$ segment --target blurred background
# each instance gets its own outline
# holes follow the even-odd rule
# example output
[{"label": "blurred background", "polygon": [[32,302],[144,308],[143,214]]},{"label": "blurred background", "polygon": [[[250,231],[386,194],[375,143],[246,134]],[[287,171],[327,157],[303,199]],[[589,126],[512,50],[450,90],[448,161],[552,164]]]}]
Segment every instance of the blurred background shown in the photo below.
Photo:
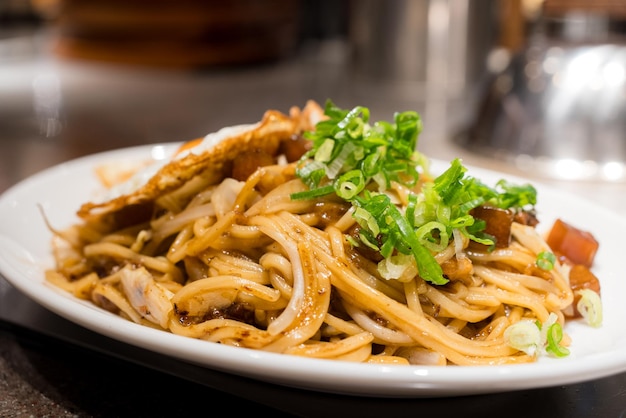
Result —
[{"label": "blurred background", "polygon": [[40,169],[79,156],[108,149],[150,143],[190,140],[227,125],[258,121],[266,109],[286,110],[311,98],[323,104],[328,98],[345,108],[361,105],[371,108],[373,118],[390,120],[396,110],[419,110],[426,125],[418,148],[434,158],[463,157],[467,162],[550,180],[621,184],[626,183],[626,2],[614,0],[320,0],[235,0],[230,2],[202,0],[6,0],[0,2],[0,150],[0,191]]}]

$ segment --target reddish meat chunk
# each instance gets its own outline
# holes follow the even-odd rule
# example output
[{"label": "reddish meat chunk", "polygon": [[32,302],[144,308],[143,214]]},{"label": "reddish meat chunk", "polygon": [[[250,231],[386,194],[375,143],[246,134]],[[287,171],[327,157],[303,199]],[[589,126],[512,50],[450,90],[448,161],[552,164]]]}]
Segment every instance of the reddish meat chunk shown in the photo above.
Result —
[{"label": "reddish meat chunk", "polygon": [[240,181],[244,181],[258,169],[262,167],[271,165],[275,163],[273,156],[262,150],[258,149],[258,150],[249,151],[241,153],[234,159],[232,172],[231,176],[235,179]]},{"label": "reddish meat chunk", "polygon": [[600,295],[600,283],[597,277],[586,267],[579,264],[572,267],[569,274],[570,286],[574,292],[581,289],[589,289],[594,291]]},{"label": "reddish meat chunk", "polygon": [[288,139],[283,141],[280,146],[279,152],[284,154],[288,162],[292,162],[296,161],[301,158],[301,156],[312,148],[312,142],[309,140],[304,138],[300,135],[294,135]]},{"label": "reddish meat chunk", "polygon": [[485,221],[486,225],[484,232],[494,237],[496,241],[495,245],[498,248],[504,248],[510,246],[511,232],[511,226],[515,215],[511,211],[495,207],[485,206],[480,206],[473,209],[471,213],[474,217]]},{"label": "reddish meat chunk", "polygon": [[590,232],[584,231],[566,223],[560,219],[557,219],[554,224],[547,238],[547,243],[556,254],[565,257],[575,265],[580,264],[589,268],[592,266],[599,244]]}]

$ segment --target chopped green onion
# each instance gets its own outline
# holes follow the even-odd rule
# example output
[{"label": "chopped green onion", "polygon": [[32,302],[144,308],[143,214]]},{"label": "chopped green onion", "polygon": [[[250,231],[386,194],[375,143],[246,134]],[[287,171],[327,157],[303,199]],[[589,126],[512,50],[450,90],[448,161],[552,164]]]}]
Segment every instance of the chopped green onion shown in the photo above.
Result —
[{"label": "chopped green onion", "polygon": [[530,185],[517,186],[502,180],[493,189],[466,175],[466,169],[458,158],[453,160],[447,170],[432,181],[422,182],[421,190],[409,193],[407,208],[403,214],[385,194],[394,182],[409,188],[415,186],[422,175],[429,174],[429,160],[416,149],[418,137],[423,127],[420,115],[412,111],[394,113],[394,123],[379,121],[371,124],[369,108],[359,106],[347,111],[339,108],[328,100],[325,107],[326,119],[317,123],[314,131],[305,132],[304,137],[312,141],[312,148],[299,160],[295,173],[311,190],[291,194],[293,199],[312,199],[334,193],[357,208],[353,215],[361,227],[358,238],[362,244],[379,252],[390,266],[398,264],[388,259],[399,254],[412,256],[420,276],[426,281],[436,284],[445,284],[448,280],[433,255],[449,245],[453,232],[492,248],[496,245],[493,237],[484,233],[485,223],[474,218],[470,213],[476,207],[487,204],[503,208],[521,209],[535,204],[537,191]]},{"label": "chopped green onion", "polygon": [[521,320],[507,328],[504,333],[504,338],[508,345],[529,355],[536,356],[543,354],[547,354],[558,357],[564,357],[569,355],[569,349],[561,345],[563,334],[562,326],[557,322],[558,316],[554,313],[550,313],[548,319],[542,324],[541,322],[528,319]]},{"label": "chopped green onion", "polygon": [[541,345],[541,333],[540,329],[535,322],[529,319],[521,320],[507,328],[504,333],[504,337],[510,347],[522,351],[531,356],[536,356]]},{"label": "chopped green onion", "polygon": [[353,214],[354,219],[361,225],[366,227],[366,229],[372,232],[376,237],[380,232],[377,222],[373,215],[368,211],[357,206]]},{"label": "chopped green onion", "polygon": [[329,163],[326,169],[326,174],[329,179],[335,179],[339,173],[341,173],[344,166],[348,161],[350,157],[356,150],[356,146],[352,142],[348,142],[343,145],[340,150],[338,154]]},{"label": "chopped green onion", "polygon": [[588,324],[594,327],[600,327],[603,320],[603,312],[601,299],[599,294],[590,289],[581,289],[575,292],[576,294],[581,296],[577,304],[577,309]]},{"label": "chopped green onion", "polygon": [[547,342],[546,351],[558,357],[564,357],[569,355],[569,350],[565,347],[560,345],[563,335],[562,328],[560,324],[555,322],[547,328]]},{"label": "chopped green onion", "polygon": [[385,245],[390,242],[394,244],[395,249],[404,254],[413,254],[418,268],[419,274],[424,280],[437,284],[445,284],[448,280],[444,278],[441,268],[430,251],[425,246],[421,244],[413,228],[395,205],[391,204],[389,197],[383,194],[371,195],[368,194],[371,198],[358,198],[353,203],[370,212],[377,221],[380,232],[385,241],[381,250],[381,254],[386,258],[392,254],[390,247]]},{"label": "chopped green onion", "polygon": [[409,255],[401,254],[393,255],[381,261],[378,266],[378,270],[382,277],[389,280],[394,279],[403,282],[407,282],[413,279],[418,272],[415,266],[413,258]]},{"label": "chopped green onion", "polygon": [[351,170],[340,177],[334,184],[336,194],[341,198],[349,201],[356,197],[364,188],[366,184],[363,174],[360,170]]},{"label": "chopped green onion", "polygon": [[545,347],[546,353],[559,357],[564,357],[568,355],[569,351],[567,348],[560,345],[562,338],[562,326],[557,322],[558,316],[554,313],[550,313],[549,317],[544,323],[540,325],[541,328],[542,342]]},{"label": "chopped green onion", "polygon": [[334,186],[326,186],[323,187],[307,190],[300,192],[296,192],[290,195],[292,200],[302,200],[311,199],[323,196],[330,194],[334,192]]},{"label": "chopped green onion", "polygon": [[316,161],[323,163],[330,161],[335,144],[335,141],[327,137],[320,146],[315,154],[314,159]]},{"label": "chopped green onion", "polygon": [[495,197],[494,202],[498,207],[506,209],[506,208],[517,207],[534,206],[536,203],[537,190],[530,184],[518,185],[513,184],[502,179],[496,183],[496,189],[502,191]]},{"label": "chopped green onion", "polygon": [[300,168],[299,177],[303,179],[307,185],[311,188],[317,187],[322,179],[326,175],[325,170],[325,166],[322,162],[318,161],[313,161],[305,166]]},{"label": "chopped green onion", "polygon": [[431,251],[440,252],[448,246],[449,240],[449,236],[445,225],[440,222],[431,221],[420,227],[416,230],[416,235],[420,243]]},{"label": "chopped green onion", "polygon": [[551,252],[546,251],[542,251],[537,255],[536,264],[541,270],[549,271],[553,269],[556,262],[556,256]]}]

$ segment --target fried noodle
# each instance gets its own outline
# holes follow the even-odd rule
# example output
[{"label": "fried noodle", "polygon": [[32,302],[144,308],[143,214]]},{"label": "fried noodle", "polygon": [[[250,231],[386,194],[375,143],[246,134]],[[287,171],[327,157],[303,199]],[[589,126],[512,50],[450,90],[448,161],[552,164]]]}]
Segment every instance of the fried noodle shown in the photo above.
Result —
[{"label": "fried noodle", "polygon": [[[274,164],[260,167],[243,180],[198,170],[182,182],[144,199],[124,201],[120,206],[97,215],[92,204],[82,222],[56,233],[54,244],[56,267],[47,272],[47,280],[77,296],[131,321],[190,338],[259,350],[323,359],[396,364],[489,365],[533,362],[536,358],[507,344],[505,329],[524,318],[545,322],[552,313],[560,324],[566,322],[562,311],[572,304],[574,296],[568,282],[566,267],[557,262],[551,271],[535,274],[528,268],[548,245],[533,227],[513,222],[511,245],[491,251],[471,249],[467,240],[452,239],[445,249],[433,254],[439,264],[457,266],[445,272],[450,281],[444,285],[429,284],[416,272],[410,280],[388,280],[382,277],[370,255],[351,244],[349,237],[356,225],[351,205],[333,195],[301,200],[292,200],[290,195],[308,188],[295,174],[296,163],[279,159],[275,150]],[[397,187],[387,191],[402,210],[406,210],[403,188]],[[124,208],[145,209],[121,219]]]}]

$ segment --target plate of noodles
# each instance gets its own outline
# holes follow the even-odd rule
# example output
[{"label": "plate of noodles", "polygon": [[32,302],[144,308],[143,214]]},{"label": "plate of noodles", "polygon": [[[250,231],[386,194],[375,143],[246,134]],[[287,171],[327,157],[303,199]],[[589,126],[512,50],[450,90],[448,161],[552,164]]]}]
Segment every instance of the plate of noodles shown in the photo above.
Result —
[{"label": "plate of noodles", "polygon": [[[398,114],[392,124],[370,124],[366,107],[344,111],[329,103],[325,109],[293,108],[288,115],[269,110],[260,123],[227,128],[191,143],[159,144],[116,150],[79,158],[45,170],[13,186],[0,197],[0,273],[16,288],[49,310],[95,332],[196,365],[287,386],[340,394],[388,397],[419,397],[469,395],[578,383],[626,371],[626,306],[620,298],[626,291],[619,251],[626,232],[626,220],[594,203],[541,184],[477,167],[464,167],[461,161],[435,161],[412,151],[422,125],[415,113]],[[582,280],[571,273],[580,263],[547,246],[548,235],[558,222],[571,226],[598,246]],[[409,144],[368,159],[368,151],[331,152],[346,136],[336,126],[382,150],[379,135],[395,135]],[[505,228],[491,229],[493,211],[507,219]],[[387,179],[372,167],[381,163]],[[506,192],[496,192],[496,184],[506,186]],[[587,289],[597,294],[588,300]]]}]

